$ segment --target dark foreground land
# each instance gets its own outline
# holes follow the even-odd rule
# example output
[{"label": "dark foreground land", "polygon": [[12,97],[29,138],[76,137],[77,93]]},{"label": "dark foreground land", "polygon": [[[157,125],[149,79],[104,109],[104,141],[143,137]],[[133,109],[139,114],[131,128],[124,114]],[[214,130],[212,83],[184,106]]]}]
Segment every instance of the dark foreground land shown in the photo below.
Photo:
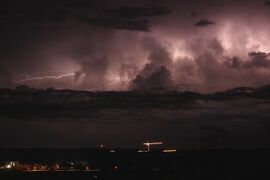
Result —
[{"label": "dark foreground land", "polygon": [[[1,150],[1,160],[6,161],[13,159],[26,163],[34,162],[39,163],[43,162],[80,161],[87,161],[101,170],[97,172],[86,172],[82,171],[74,172],[23,172],[2,170],[0,173],[0,179],[5,179],[9,180],[16,179],[48,179],[52,180],[57,179],[132,179],[158,179],[206,179],[269,179],[270,175],[270,155],[269,150],[206,150],[178,151],[177,153],[165,154],[160,152],[144,153],[139,153],[134,150],[119,151],[112,153],[105,150],[85,150]],[[114,169],[116,164],[118,168]]]}]

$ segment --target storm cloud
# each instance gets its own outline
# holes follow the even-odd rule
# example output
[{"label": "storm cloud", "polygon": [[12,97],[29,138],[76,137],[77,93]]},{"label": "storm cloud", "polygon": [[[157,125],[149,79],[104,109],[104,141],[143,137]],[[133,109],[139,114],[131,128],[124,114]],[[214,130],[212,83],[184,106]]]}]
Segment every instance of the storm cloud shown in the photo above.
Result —
[{"label": "storm cloud", "polygon": [[[240,86],[259,86],[270,83],[267,77],[270,73],[269,70],[268,55],[270,51],[267,39],[269,38],[269,9],[263,2],[253,1],[238,2],[228,1],[176,1],[172,0],[164,2],[160,1],[124,1],[120,0],[108,1],[89,1],[85,0],[75,1],[71,0],[53,2],[44,0],[39,2],[31,1],[1,1],[0,21],[2,26],[0,33],[1,38],[0,53],[0,60],[1,74],[0,83],[1,87],[14,87],[23,83],[31,87],[42,88],[53,87],[59,89],[96,90],[120,90],[161,88],[179,90],[191,90],[201,92],[212,92]],[[54,78],[39,80],[43,77],[58,77],[62,75],[70,75],[62,78]]]},{"label": "storm cloud", "polygon": [[131,85],[132,85],[131,89],[142,90],[150,90],[154,88],[161,88],[169,90],[173,88],[173,80],[172,75],[168,67],[171,67],[172,63],[172,59],[171,56],[165,47],[164,47],[154,40],[150,39],[146,39],[145,42],[146,49],[149,51],[148,61],[149,61],[139,73],[133,81]]}]

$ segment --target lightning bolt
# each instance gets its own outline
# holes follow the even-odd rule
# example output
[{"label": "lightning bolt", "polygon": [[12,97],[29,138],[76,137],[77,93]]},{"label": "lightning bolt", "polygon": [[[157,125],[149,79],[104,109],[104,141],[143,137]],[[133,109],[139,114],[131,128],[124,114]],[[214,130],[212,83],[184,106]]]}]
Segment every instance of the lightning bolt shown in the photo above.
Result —
[{"label": "lightning bolt", "polygon": [[64,74],[56,76],[46,76],[36,77],[28,78],[21,80],[17,81],[17,83],[22,83],[30,81],[45,80],[54,79],[52,80],[57,80],[61,79],[65,77],[73,76],[76,74],[74,73],[67,73],[69,74]]}]

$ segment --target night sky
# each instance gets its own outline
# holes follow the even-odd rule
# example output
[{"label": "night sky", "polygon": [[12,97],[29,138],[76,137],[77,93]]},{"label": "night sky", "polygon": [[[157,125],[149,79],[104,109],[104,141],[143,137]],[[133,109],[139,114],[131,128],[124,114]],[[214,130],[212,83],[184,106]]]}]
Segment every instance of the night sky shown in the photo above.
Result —
[{"label": "night sky", "polygon": [[[48,0],[11,0],[0,2],[0,87],[13,89],[21,84],[38,89],[46,89],[51,87],[58,90],[67,89],[86,91],[146,91],[157,88],[175,91],[191,91],[201,93],[213,93],[239,87],[259,87],[270,84],[270,22],[270,2],[262,0],[162,0]],[[121,147],[138,147],[144,140],[163,140],[178,148],[225,147],[245,148],[250,147],[270,147],[269,138],[270,123],[268,122],[270,105],[257,98],[242,98],[234,100],[198,102],[194,106],[183,109],[156,108],[136,109],[120,109],[114,108],[100,109],[91,115],[81,118],[65,117],[28,117],[14,118],[0,115],[0,135],[3,139],[0,143],[0,147],[94,147],[99,144],[108,144]]]}]

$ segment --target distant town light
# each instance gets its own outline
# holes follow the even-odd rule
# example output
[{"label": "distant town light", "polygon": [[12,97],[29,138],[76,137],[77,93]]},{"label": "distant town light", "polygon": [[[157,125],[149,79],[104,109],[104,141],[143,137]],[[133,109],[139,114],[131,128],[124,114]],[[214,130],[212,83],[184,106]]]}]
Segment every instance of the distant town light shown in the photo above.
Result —
[{"label": "distant town light", "polygon": [[9,164],[7,164],[6,167],[8,169],[9,169],[13,167]]},{"label": "distant town light", "polygon": [[145,153],[149,151],[146,150],[138,150],[138,153]]},{"label": "distant town light", "polygon": [[17,162],[12,162],[12,161],[8,163],[5,165],[6,170],[7,169],[10,169],[14,167],[15,167]]},{"label": "distant town light", "polygon": [[176,149],[171,149],[167,150],[163,150],[164,153],[173,153],[177,151]]}]

